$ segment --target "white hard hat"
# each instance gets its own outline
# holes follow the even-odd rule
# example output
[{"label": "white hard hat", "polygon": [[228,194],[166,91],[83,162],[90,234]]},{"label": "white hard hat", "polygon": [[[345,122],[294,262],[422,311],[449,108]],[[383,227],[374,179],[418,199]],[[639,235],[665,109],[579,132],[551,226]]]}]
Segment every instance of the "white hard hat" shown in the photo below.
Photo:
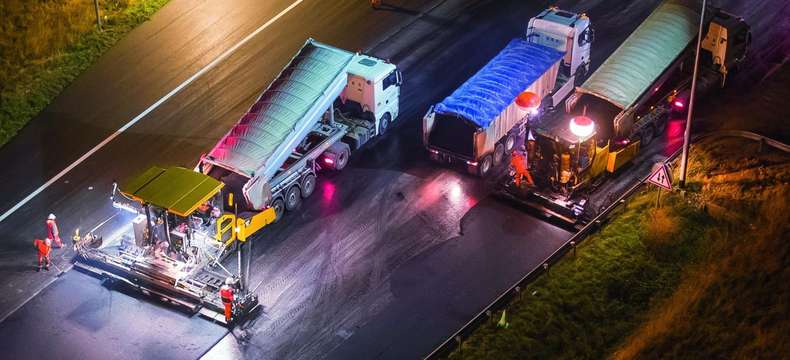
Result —
[{"label": "white hard hat", "polygon": [[225,281],[225,284],[228,285],[233,285],[234,281],[235,280],[231,277],[227,277]]},{"label": "white hard hat", "polygon": [[48,216],[48,220],[55,220],[56,218],[57,217],[53,214],[51,212]]}]

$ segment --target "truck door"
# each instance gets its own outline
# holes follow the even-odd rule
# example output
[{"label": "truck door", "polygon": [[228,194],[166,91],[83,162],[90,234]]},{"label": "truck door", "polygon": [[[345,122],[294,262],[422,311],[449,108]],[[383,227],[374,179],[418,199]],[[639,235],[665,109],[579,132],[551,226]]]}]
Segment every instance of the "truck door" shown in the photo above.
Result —
[{"label": "truck door", "polygon": [[390,116],[389,121],[393,120],[397,117],[399,110],[399,100],[401,79],[401,75],[398,70],[394,70],[376,85],[376,113],[379,121],[388,112]]},{"label": "truck door", "polygon": [[[590,54],[591,44],[593,40],[593,29],[589,26],[583,30],[575,32],[576,38],[573,42],[574,46],[573,47],[571,69],[571,75],[579,75],[585,78],[589,70]],[[585,79],[577,79],[577,81],[581,81]],[[584,67],[580,70],[578,70],[579,67]]]}]

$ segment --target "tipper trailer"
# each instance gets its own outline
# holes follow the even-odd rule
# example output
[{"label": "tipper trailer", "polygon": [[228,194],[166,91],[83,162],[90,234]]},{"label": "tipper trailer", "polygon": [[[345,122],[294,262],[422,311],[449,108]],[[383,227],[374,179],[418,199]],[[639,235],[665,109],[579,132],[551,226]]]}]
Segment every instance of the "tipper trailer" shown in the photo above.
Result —
[{"label": "tipper trailer", "polygon": [[[661,4],[624,42],[566,101],[565,110],[543,118],[531,126],[526,141],[526,164],[533,181],[515,181],[515,170],[506,179],[501,194],[571,223],[575,223],[593,215],[597,209],[587,206],[592,191],[603,182],[607,174],[613,174],[633,160],[641,148],[664,131],[670,112],[683,112],[691,82],[699,20],[699,7],[696,2],[670,0]],[[737,66],[744,60],[750,41],[749,27],[743,20],[717,9],[710,9],[700,59],[697,93],[702,94],[723,85],[729,70]]]},{"label": "tipper trailer", "polygon": [[[341,170],[346,166],[350,153],[375,137],[383,134],[398,115],[402,75],[393,64],[377,58],[336,48],[309,39],[289,63],[237,123],[208,154],[201,157],[195,169],[153,167],[113,189],[113,206],[119,210],[113,217],[122,222],[121,229],[110,229],[106,221],[82,236],[77,232],[74,239],[80,257],[77,265],[102,277],[129,284],[143,292],[182,306],[219,322],[224,322],[223,305],[218,291],[229,276],[240,292],[235,308],[237,317],[243,317],[258,305],[255,290],[248,285],[249,257],[243,261],[242,250],[251,246],[250,237],[265,226],[280,219],[285,210],[296,210],[302,199],[312,194],[319,169]],[[220,262],[234,250],[238,250],[238,273],[231,273]]]},{"label": "tipper trailer", "polygon": [[[551,7],[530,20],[525,37],[514,39],[487,64],[443,101],[431,107],[423,118],[422,137],[431,159],[438,162],[462,164],[470,173],[485,176],[493,166],[498,165],[513,148],[519,133],[523,131],[526,121],[555,106],[559,105],[586,76],[590,65],[590,50],[594,35],[587,16],[561,10],[555,7]],[[539,107],[535,114],[516,103],[519,95],[528,92],[534,94],[540,99]]]},{"label": "tipper trailer", "polygon": [[322,44],[310,39],[291,62],[241,119],[199,163],[196,170],[222,181],[243,197],[240,207],[245,210],[255,211],[273,207],[279,219],[285,210],[292,211],[298,207],[302,198],[308,197],[314,190],[317,171],[321,169],[342,170],[347,164],[350,152],[357,149],[371,139],[384,133],[398,116],[400,90],[402,75],[392,63],[363,54],[357,54]]}]

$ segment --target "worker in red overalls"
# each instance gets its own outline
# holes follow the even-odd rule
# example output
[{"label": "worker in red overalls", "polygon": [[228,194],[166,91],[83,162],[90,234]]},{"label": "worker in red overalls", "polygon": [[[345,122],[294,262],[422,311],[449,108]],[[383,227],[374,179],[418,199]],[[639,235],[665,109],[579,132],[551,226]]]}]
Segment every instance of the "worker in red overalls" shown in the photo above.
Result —
[{"label": "worker in red overalls", "polygon": [[512,151],[511,164],[515,172],[514,177],[514,182],[517,187],[521,186],[522,181],[526,180],[528,185],[534,185],[533,180],[527,166],[526,159],[524,155],[517,151]]},{"label": "worker in red overalls", "polygon": [[49,214],[46,222],[47,228],[47,236],[50,241],[55,244],[55,248],[62,248],[62,242],[59,236],[59,230],[56,221],[55,222],[56,216],[53,214]]},{"label": "worker in red overalls", "polygon": [[226,322],[230,323],[232,316],[233,304],[235,299],[234,292],[235,291],[233,286],[234,282],[233,277],[229,277],[225,280],[225,284],[220,288],[220,296],[224,305],[224,311]]},{"label": "worker in red overalls", "polygon": [[49,271],[50,258],[51,246],[51,240],[48,238],[44,240],[40,239],[34,239],[34,246],[37,250],[38,267],[36,271],[41,271],[42,264],[46,270]]}]

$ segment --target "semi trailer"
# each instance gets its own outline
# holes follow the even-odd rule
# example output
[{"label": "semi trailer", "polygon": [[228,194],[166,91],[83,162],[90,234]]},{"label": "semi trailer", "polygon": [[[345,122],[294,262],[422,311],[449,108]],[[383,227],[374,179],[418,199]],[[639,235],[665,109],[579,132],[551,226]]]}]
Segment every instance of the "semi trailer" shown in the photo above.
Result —
[{"label": "semi trailer", "polygon": [[350,154],[370,140],[385,133],[399,113],[399,99],[402,76],[394,64],[363,54],[357,54],[322,44],[310,39],[271,85],[263,93],[241,119],[216,145],[207,155],[201,157],[196,170],[219,180],[228,185],[234,193],[242,195],[239,206],[246,211],[257,211],[273,206],[279,220],[284,212],[296,210],[302,199],[312,194],[319,169],[342,170],[347,164]]},{"label": "semi trailer", "polygon": [[[234,307],[237,317],[243,317],[257,306],[256,288],[249,285],[249,256],[250,238],[264,227],[279,220],[286,210],[297,210],[301,200],[314,192],[316,177],[320,170],[341,170],[347,165],[351,151],[358,149],[371,139],[384,134],[398,115],[402,75],[395,66],[387,61],[363,54],[350,52],[309,39],[230,131],[226,133],[210,152],[201,156],[194,170],[181,167],[162,168],[155,166],[113,188],[112,204],[118,211],[110,218],[84,234],[75,233],[74,240],[79,256],[77,266],[110,280],[126,283],[143,292],[182,306],[224,324],[224,306],[219,295],[219,288],[228,281],[235,284],[239,293]],[[238,258],[237,269],[233,273],[222,265],[222,260],[235,251]]]},{"label": "semi trailer", "polygon": [[[576,223],[597,210],[587,206],[591,194],[609,175],[617,173],[634,159],[638,152],[664,131],[669,114],[683,112],[686,106],[694,65],[696,41],[700,16],[698,3],[692,1],[670,0],[661,4],[567,100],[564,111],[543,118],[530,126],[525,142],[527,166],[531,181],[516,180],[515,176],[524,177],[513,169],[506,179],[501,195],[533,207],[570,223]],[[706,10],[705,29],[700,58],[697,94],[701,95],[724,85],[728,73],[744,61],[751,38],[749,27],[743,20],[719,9]]]},{"label": "semi trailer", "polygon": [[[517,138],[528,119],[539,117],[541,113],[558,106],[587,75],[590,65],[590,50],[594,35],[587,16],[551,7],[530,20],[525,36],[514,39],[480,70],[440,103],[430,107],[423,119],[422,139],[431,159],[438,162],[459,164],[471,173],[483,176],[487,175],[493,166],[500,164],[507,153],[513,150]],[[525,93],[535,94],[540,102],[536,112],[518,105],[517,98]]]}]

